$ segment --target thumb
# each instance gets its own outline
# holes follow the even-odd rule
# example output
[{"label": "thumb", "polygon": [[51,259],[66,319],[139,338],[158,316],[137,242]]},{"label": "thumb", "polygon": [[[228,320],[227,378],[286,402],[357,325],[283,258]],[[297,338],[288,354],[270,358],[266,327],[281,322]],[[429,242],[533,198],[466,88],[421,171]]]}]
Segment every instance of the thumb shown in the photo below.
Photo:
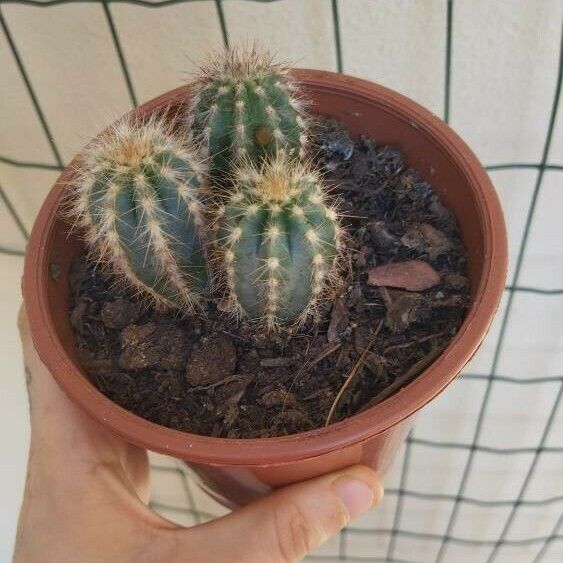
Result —
[{"label": "thumb", "polygon": [[380,501],[383,495],[383,490],[375,473],[368,467],[357,465],[335,473],[281,489],[225,517],[183,532],[186,546],[194,561],[257,563],[290,563],[299,561],[325,541],[336,534],[352,520],[367,511]]}]

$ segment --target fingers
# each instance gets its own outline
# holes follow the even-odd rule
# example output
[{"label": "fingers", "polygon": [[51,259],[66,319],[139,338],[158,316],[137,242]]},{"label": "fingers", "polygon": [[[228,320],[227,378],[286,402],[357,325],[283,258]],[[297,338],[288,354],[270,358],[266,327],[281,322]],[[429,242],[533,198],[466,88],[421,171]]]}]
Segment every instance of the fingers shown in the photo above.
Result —
[{"label": "fingers", "polygon": [[[343,471],[282,489],[242,509],[216,521],[182,532],[186,551],[190,556],[190,560],[199,561],[254,563],[290,563],[299,561],[325,541],[336,534],[353,519],[367,511],[379,502],[384,494],[375,472],[364,466],[354,466]],[[173,561],[185,561],[173,557]]]}]

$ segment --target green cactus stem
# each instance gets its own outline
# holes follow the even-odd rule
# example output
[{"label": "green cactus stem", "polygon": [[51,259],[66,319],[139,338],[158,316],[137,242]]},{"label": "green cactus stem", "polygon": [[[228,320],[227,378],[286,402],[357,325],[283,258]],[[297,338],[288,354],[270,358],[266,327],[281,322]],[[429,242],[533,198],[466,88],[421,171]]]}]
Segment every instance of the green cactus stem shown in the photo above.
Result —
[{"label": "green cactus stem", "polygon": [[341,245],[342,234],[335,208],[329,204],[318,175],[306,166],[288,162],[281,157],[259,168],[245,165],[236,171],[235,187],[228,201],[218,208],[216,225],[217,267],[222,273],[232,308],[244,316],[262,321],[270,329],[284,323],[305,321],[337,275],[337,259]]},{"label": "green cactus stem", "polygon": [[207,285],[208,277],[205,253],[202,238],[202,213],[199,195],[202,185],[201,167],[186,146],[173,135],[170,125],[157,119],[142,123],[127,119],[121,121],[87,148],[77,182],[71,193],[70,214],[83,229],[86,243],[93,258],[106,267],[121,281],[143,295],[151,297],[157,305],[190,311]]},{"label": "green cactus stem", "polygon": [[193,140],[200,149],[203,157],[209,159],[211,175],[220,177],[231,172],[234,166],[241,158],[258,164],[266,157],[271,157],[280,152],[289,156],[303,156],[306,142],[306,125],[303,113],[305,102],[296,95],[296,86],[289,76],[286,66],[275,63],[269,55],[260,53],[256,49],[246,50],[231,49],[215,57],[201,69],[200,75],[193,88],[188,117],[188,125]]}]

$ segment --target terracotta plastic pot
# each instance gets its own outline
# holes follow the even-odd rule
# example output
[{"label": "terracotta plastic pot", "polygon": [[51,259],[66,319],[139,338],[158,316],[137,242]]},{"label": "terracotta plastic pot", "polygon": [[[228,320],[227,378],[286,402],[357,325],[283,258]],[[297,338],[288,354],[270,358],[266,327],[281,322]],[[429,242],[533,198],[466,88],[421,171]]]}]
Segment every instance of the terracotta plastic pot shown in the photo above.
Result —
[{"label": "terracotta plastic pot", "polygon": [[[147,421],[113,403],[95,388],[79,363],[68,315],[69,269],[73,256],[83,248],[81,242],[71,234],[58,212],[67,187],[74,177],[73,167],[69,167],[63,172],[44,203],[33,229],[26,257],[23,290],[34,342],[40,356],[69,397],[103,426],[131,443],[184,460],[195,472],[202,487],[223,504],[230,506],[242,505],[273,488],[322,474],[357,463],[367,464],[383,474],[387,471],[410,427],[415,413],[435,397],[452,381],[475,352],[486,334],[499,303],[504,286],[507,264],[507,245],[504,221],[497,196],[485,171],[472,152],[446,124],[416,103],[390,90],[363,80],[328,72],[300,70],[294,73],[314,103],[314,111],[341,119],[355,136],[362,134],[371,136],[379,142],[399,145],[406,155],[408,164],[416,168],[438,193],[443,203],[456,214],[469,255],[469,274],[472,286],[472,304],[462,327],[442,354],[417,378],[399,392],[372,408],[328,427],[289,436],[267,439],[222,439],[183,433]],[[142,116],[166,108],[175,112],[190,93],[187,88],[178,88],[151,101],[136,110]]]}]

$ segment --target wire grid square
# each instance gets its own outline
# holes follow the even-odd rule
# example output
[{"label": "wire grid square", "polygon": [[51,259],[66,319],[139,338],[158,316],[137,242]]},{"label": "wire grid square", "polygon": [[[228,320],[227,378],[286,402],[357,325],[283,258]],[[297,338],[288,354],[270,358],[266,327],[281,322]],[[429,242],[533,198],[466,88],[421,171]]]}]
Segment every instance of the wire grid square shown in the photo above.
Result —
[{"label": "wire grid square", "polygon": [[[449,442],[470,443],[472,439],[475,419],[478,414],[480,406],[486,387],[486,381],[482,379],[472,379],[462,375],[456,379],[446,390],[427,406],[424,412],[416,420],[416,437],[422,439],[430,439],[442,442]],[[480,350],[474,361],[484,355],[485,350]],[[419,452],[432,455],[437,452],[433,451]],[[432,459],[433,463],[439,459]]]},{"label": "wire grid square", "polygon": [[[561,466],[562,446],[553,429],[562,427],[561,399],[563,384],[558,336],[563,258],[559,212],[563,125],[557,119],[562,77],[561,48],[551,99],[539,104],[546,115],[533,124],[534,150],[517,155],[532,156],[532,161],[489,165],[503,201],[508,220],[512,257],[507,290],[489,339],[464,376],[429,409],[408,441],[387,484],[387,497],[382,506],[323,547],[311,560],[424,562],[563,561]],[[4,186],[0,186],[1,253],[20,255],[33,218],[19,185],[48,185],[72,153],[65,148],[73,142],[48,119],[50,97],[44,73],[69,54],[56,38],[49,39],[48,62],[38,66],[28,45],[40,33],[48,33],[43,19],[53,6],[52,18],[69,16],[55,13],[60,0],[1,0],[0,11],[3,73],[16,90],[16,97],[28,99],[29,111],[17,116],[13,153],[0,156]],[[212,35],[228,46],[231,37],[240,38],[240,18],[237,7],[268,21],[289,21],[299,13],[296,2],[287,0],[267,9],[267,1],[224,3],[220,0],[193,3],[188,0],[125,0],[100,0],[87,7],[78,0],[66,0],[78,18],[97,19],[107,37],[105,84],[110,80],[121,88],[108,110],[117,116],[141,97],[153,95],[135,52],[127,47],[130,22],[145,9],[158,13],[167,10],[185,13],[191,9],[196,20],[213,11],[216,17]],[[515,12],[484,2],[463,2],[433,0],[438,14],[434,27],[443,17],[443,117],[449,122],[454,91],[460,102],[453,105],[455,118],[487,112],[466,110],[480,100],[468,99],[452,78],[452,56],[454,43],[462,58],[474,41],[463,24],[469,17],[482,20],[482,41],[493,28],[495,56],[486,61],[476,61],[475,75],[489,74],[488,86],[503,97],[519,92],[522,85],[515,84],[504,93],[499,64],[515,56],[504,52],[500,36],[507,27],[487,26],[492,8],[500,19],[513,18],[517,30],[521,23]],[[182,463],[151,455],[155,491],[151,505],[165,516],[189,526],[226,513],[192,484]],[[364,3],[369,16],[360,25],[382,25],[366,0],[343,3],[336,0],[316,0],[316,10],[327,4],[333,21],[321,34],[338,72],[345,70],[343,50],[354,27],[352,4]],[[10,4],[11,23],[24,12],[11,10],[21,4],[34,5],[36,25],[15,37],[3,13]],[[509,394],[521,411],[530,410],[526,424],[516,433],[513,420],[497,398]],[[32,155],[26,154],[26,140],[34,129],[44,133],[44,148]],[[532,63],[531,71],[544,75],[552,70],[555,54],[546,52],[539,65]],[[415,3],[395,3],[396,17],[407,15],[416,26]],[[529,403],[552,396],[549,412],[532,413]],[[562,36],[560,24],[550,17],[544,34]],[[450,435],[443,429],[456,419],[468,424]],[[538,327],[526,327],[527,310],[537,311]],[[79,108],[71,97],[68,104],[76,112],[74,122],[83,124]],[[510,444],[495,437],[511,433],[519,440]],[[492,514],[503,513],[493,528],[486,524]],[[166,38],[157,39],[151,50],[162,49]],[[349,56],[350,66],[366,64]],[[504,142],[492,134],[490,146]],[[508,197],[515,188],[521,193],[518,199]],[[139,15],[136,25],[150,20]],[[536,11],[540,18],[548,3]],[[500,115],[506,122],[516,116]],[[471,395],[470,407],[462,400]],[[487,155],[488,145],[478,152]]]}]

